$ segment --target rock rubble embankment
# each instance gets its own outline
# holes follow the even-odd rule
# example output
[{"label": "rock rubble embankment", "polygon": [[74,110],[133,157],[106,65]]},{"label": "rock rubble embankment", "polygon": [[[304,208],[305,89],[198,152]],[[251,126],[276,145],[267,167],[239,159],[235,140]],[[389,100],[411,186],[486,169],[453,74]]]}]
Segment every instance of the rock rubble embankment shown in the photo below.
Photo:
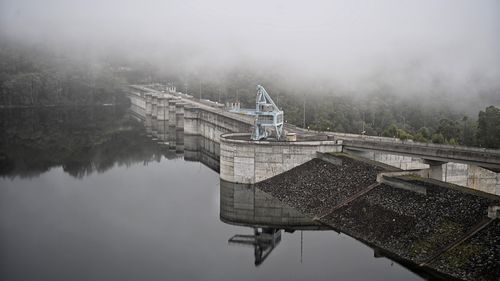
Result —
[{"label": "rock rubble embankment", "polygon": [[413,177],[399,178],[426,188],[426,194],[419,193],[404,189],[400,189],[386,184],[381,184],[350,202],[335,209],[342,202],[376,182],[376,176],[384,169],[360,161],[340,156],[342,164],[336,165],[317,159],[313,160],[282,174],[257,184],[259,188],[311,217],[321,217],[321,222],[349,235],[390,252],[402,259],[417,264],[433,261],[426,266],[430,269],[464,280],[500,280],[500,224],[498,219],[450,251],[442,253],[443,248],[457,241],[487,217],[488,206],[500,205],[500,198],[469,193],[459,189],[446,187]]}]

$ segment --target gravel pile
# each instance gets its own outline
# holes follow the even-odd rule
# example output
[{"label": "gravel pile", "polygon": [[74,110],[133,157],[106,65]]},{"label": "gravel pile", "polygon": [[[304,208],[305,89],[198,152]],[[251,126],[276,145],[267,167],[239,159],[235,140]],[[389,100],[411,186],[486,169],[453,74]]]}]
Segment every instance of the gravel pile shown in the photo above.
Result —
[{"label": "gravel pile", "polygon": [[335,165],[319,159],[314,159],[275,177],[256,184],[258,188],[268,193],[291,206],[312,217],[328,213],[336,205],[350,196],[376,182],[376,175],[384,170],[368,164],[345,157],[341,157],[342,161],[342,165]]},{"label": "gravel pile", "polygon": [[444,246],[454,241],[479,222],[486,216],[488,206],[500,203],[494,200],[476,196],[448,188],[422,183],[422,185],[428,185],[426,195],[392,187],[387,185],[381,185],[352,203],[324,218],[324,221],[343,231],[350,233],[365,240],[390,250],[405,258],[419,263],[424,262]]},{"label": "gravel pile", "polygon": [[[374,183],[377,175],[383,169],[342,156],[342,165],[336,165],[317,159],[313,160],[282,174],[257,184],[258,188],[268,193],[311,217],[329,214],[320,220],[340,231],[396,254],[402,258],[419,264],[428,260],[450,243],[454,242],[487,216],[487,206],[500,205],[500,199],[475,195],[412,178],[404,179],[412,183],[427,187],[427,193],[423,194],[382,184],[343,207],[332,212],[332,208],[352,195]],[[431,263],[430,267],[449,275],[466,280],[500,280],[500,224],[497,220],[470,239]]]},{"label": "gravel pile", "polygon": [[433,263],[433,267],[444,272],[450,272],[455,276],[464,280],[500,280],[500,220],[497,219],[485,228],[460,245],[446,253]]}]

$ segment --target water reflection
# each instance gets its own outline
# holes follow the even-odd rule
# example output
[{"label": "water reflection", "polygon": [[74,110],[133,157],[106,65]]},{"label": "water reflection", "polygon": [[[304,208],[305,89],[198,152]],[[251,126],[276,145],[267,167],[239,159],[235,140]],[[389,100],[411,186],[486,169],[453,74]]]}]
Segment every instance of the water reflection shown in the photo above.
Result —
[{"label": "water reflection", "polygon": [[159,161],[162,155],[169,155],[164,150],[149,139],[144,133],[143,125],[128,117],[126,108],[120,107],[86,107],[80,108],[72,107],[70,108],[31,109],[6,109],[0,111],[0,128],[2,132],[0,139],[0,175],[12,177],[34,177],[55,167],[61,166],[64,171],[77,178],[81,178],[94,172],[105,172],[115,165],[123,165],[127,166],[137,162],[142,162],[146,164],[151,161]]},{"label": "water reflection", "polygon": [[138,115],[136,110],[130,110],[129,114],[135,117],[138,121],[143,123],[147,136],[151,138],[151,140],[160,145],[172,153],[182,156],[185,161],[199,162],[219,173],[220,164],[219,163],[220,147],[218,143],[204,137],[197,135],[184,134],[183,128],[173,125],[168,121],[158,120],[149,116],[144,116]]},{"label": "water reflection", "polygon": [[293,208],[283,203],[277,199],[253,186],[248,184],[239,184],[220,180],[220,220],[228,224],[248,227],[254,234],[238,234],[231,237],[228,241],[230,245],[252,246],[254,250],[255,266],[260,265],[279,244],[281,240],[282,231],[292,233],[298,230],[324,230],[324,227],[316,223]]},{"label": "water reflection", "polygon": [[[301,238],[301,261],[302,259],[302,237],[303,231],[323,231],[327,230],[332,231],[332,229],[316,222],[293,208],[283,203],[271,195],[260,190],[253,185],[233,183],[220,180],[220,219],[225,223],[237,226],[242,226],[249,230],[244,234],[237,234],[229,238],[228,244],[253,248],[254,254],[254,264],[257,266],[261,265],[271,253],[279,245],[282,240],[282,233],[293,233],[300,230]],[[441,280],[441,278],[431,273],[424,272],[415,266],[401,261],[402,265],[406,266],[410,270],[424,278],[430,280]],[[373,258],[387,258],[391,259],[392,255],[383,249],[377,248],[370,245],[365,245],[373,249]]]},{"label": "water reflection", "polygon": [[[215,171],[219,170],[219,145],[199,136],[184,135],[183,130],[158,120],[142,118],[120,107],[44,109],[1,110],[0,172],[3,177],[11,177],[15,180],[0,179],[0,244],[3,250],[0,256],[0,280],[59,280],[78,279],[85,280],[87,276],[108,276],[104,280],[170,279],[177,280],[204,280],[267,279],[320,279],[327,280],[334,276],[341,280],[359,280],[364,277],[381,280],[421,279],[403,269],[386,268],[384,263],[372,258],[366,247],[355,241],[338,236],[318,225],[294,209],[254,187],[220,181]],[[309,263],[298,262],[297,255],[302,255],[302,232],[314,239],[307,241]],[[211,169],[196,169],[197,165],[191,161],[200,162]],[[359,261],[370,275],[357,271]],[[39,181],[24,180],[24,177],[41,176]],[[151,165],[145,167],[133,163]],[[93,173],[96,177],[85,177]],[[296,248],[300,243],[300,253]]]},{"label": "water reflection", "polygon": [[169,126],[167,122],[149,118],[143,119],[129,111],[124,107],[73,107],[71,108],[13,109],[0,110],[0,128],[3,132],[0,136],[0,176],[15,177],[36,177],[54,167],[62,167],[64,171],[76,178],[82,178],[95,172],[102,173],[115,166],[129,166],[135,163],[147,164],[152,161],[159,162],[163,156],[168,159],[184,158],[189,161],[199,161],[216,171],[219,171],[218,144],[197,136],[184,136],[183,129]]},{"label": "water reflection", "polygon": [[267,258],[272,251],[281,241],[281,230],[273,228],[254,228],[254,235],[247,235],[239,234],[235,235],[228,240],[229,244],[238,245],[250,246],[254,248],[255,265],[258,266]]}]

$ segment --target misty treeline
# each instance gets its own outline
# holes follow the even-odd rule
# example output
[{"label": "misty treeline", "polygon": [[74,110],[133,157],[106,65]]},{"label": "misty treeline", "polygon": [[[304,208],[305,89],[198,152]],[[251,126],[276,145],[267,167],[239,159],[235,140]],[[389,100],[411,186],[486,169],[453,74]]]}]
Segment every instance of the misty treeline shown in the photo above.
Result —
[{"label": "misty treeline", "polygon": [[436,97],[431,99],[399,94],[385,87],[373,90],[368,94],[359,94],[347,92],[338,92],[321,86],[321,82],[303,86],[289,86],[295,82],[284,80],[277,75],[263,75],[256,72],[240,69],[233,69],[218,79],[208,80],[194,76],[181,78],[149,77],[151,82],[173,81],[179,91],[187,92],[196,97],[224,102],[239,100],[243,107],[251,108],[255,106],[255,85],[262,84],[277,104],[284,112],[286,122],[317,131],[330,131],[391,137],[422,142],[457,145],[477,146],[489,148],[500,148],[500,109],[494,106],[488,106],[484,109],[474,113],[456,108],[453,97]]},{"label": "misty treeline", "polygon": [[128,59],[122,56],[110,55],[98,57],[67,52],[59,52],[35,46],[6,43],[0,45],[0,106],[84,105],[110,103],[122,103],[126,101],[125,90],[127,84],[173,83],[179,91],[191,94],[196,97],[223,102],[239,100],[244,107],[253,107],[255,103],[255,87],[258,83],[264,86],[278,105],[285,113],[285,119],[289,123],[320,131],[331,131],[391,137],[426,142],[500,148],[500,110],[496,107],[490,106],[478,112],[465,111],[454,106],[454,98],[444,98],[438,94],[434,98],[426,94],[424,99],[418,96],[401,94],[383,85],[366,93],[353,93],[324,87],[322,81],[312,81],[308,83],[299,83],[292,78],[253,67],[242,65],[217,73],[212,73],[208,70],[178,71],[176,65],[163,64]]},{"label": "misty treeline", "polygon": [[72,56],[66,52],[56,52],[49,49],[3,41],[0,45],[0,105],[8,107],[52,105],[85,105],[109,103],[119,103],[125,101],[122,91],[125,80],[116,74],[121,69],[114,69],[108,63],[91,59],[85,56]]}]

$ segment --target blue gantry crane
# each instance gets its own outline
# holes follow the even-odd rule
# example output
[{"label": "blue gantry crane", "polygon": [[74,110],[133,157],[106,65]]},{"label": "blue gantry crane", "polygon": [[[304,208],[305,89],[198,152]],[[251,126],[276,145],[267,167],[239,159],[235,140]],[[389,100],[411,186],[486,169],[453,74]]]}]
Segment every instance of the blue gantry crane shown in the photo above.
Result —
[{"label": "blue gantry crane", "polygon": [[255,121],[252,136],[252,140],[261,140],[266,139],[270,135],[268,129],[274,130],[276,135],[276,139],[281,139],[283,132],[283,112],[276,105],[263,86],[257,85],[256,105],[255,109],[244,109],[236,108],[229,111],[233,112],[255,116]]}]

